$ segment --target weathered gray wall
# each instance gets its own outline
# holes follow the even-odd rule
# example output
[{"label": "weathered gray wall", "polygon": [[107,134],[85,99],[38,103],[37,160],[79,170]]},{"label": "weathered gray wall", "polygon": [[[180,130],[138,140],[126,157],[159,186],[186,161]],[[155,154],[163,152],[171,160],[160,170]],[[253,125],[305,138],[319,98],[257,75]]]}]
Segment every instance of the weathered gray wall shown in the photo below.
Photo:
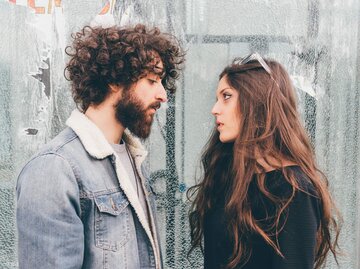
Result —
[{"label": "weathered gray wall", "polygon": [[[24,162],[40,147],[60,131],[74,106],[69,93],[68,83],[63,77],[63,69],[67,59],[64,54],[64,48],[70,41],[70,33],[79,30],[83,25],[113,20],[118,24],[141,22],[157,26],[178,36],[187,50],[186,68],[179,85],[177,94],[157,116],[151,137],[147,144],[150,153],[148,161],[158,198],[164,257],[166,268],[201,268],[201,256],[195,254],[186,260],[189,238],[187,215],[188,206],[185,195],[186,188],[194,184],[201,149],[213,125],[210,109],[213,104],[218,75],[222,68],[235,56],[243,56],[254,50],[278,60],[286,66],[293,78],[298,90],[299,103],[303,118],[314,142],[319,163],[328,176],[331,189],[344,219],[340,243],[346,255],[340,258],[340,268],[347,269],[360,268],[359,177],[359,78],[360,70],[358,50],[359,44],[359,0],[302,0],[298,1],[278,0],[112,0],[110,12],[104,16],[97,16],[108,1],[104,0],[51,0],[33,1],[38,13],[28,6],[31,1],[23,0],[0,0],[0,245],[0,268],[17,268],[16,257],[15,201],[14,192],[16,176]],[[337,268],[331,257],[326,268]]]}]

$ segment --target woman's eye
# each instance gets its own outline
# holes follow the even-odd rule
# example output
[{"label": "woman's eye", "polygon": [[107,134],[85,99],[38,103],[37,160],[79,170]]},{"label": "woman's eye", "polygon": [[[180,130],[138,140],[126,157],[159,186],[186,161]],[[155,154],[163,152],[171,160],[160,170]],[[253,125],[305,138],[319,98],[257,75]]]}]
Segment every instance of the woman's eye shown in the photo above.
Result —
[{"label": "woman's eye", "polygon": [[229,99],[232,95],[227,93],[225,93],[223,94],[224,100],[225,100]]}]

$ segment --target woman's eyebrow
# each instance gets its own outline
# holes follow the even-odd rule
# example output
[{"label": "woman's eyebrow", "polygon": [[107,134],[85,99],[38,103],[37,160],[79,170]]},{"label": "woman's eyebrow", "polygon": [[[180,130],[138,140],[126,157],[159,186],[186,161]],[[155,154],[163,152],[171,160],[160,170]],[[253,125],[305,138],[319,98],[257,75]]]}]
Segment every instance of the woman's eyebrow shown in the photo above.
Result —
[{"label": "woman's eyebrow", "polygon": [[224,92],[224,91],[228,89],[232,90],[232,88],[228,87],[224,87],[226,88],[221,89],[218,94],[220,94]]}]

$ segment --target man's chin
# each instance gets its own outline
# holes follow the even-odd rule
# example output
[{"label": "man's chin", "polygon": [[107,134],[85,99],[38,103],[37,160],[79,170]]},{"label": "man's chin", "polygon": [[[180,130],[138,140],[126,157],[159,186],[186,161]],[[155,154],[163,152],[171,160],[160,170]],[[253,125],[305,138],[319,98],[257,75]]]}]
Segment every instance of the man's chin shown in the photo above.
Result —
[{"label": "man's chin", "polygon": [[150,132],[146,132],[148,133],[137,133],[139,134],[133,133],[136,137],[137,137],[142,140],[146,140],[150,135]]},{"label": "man's chin", "polygon": [[143,140],[147,139],[150,136],[151,130],[152,121],[151,124],[146,126],[141,126],[141,128],[133,128],[135,129],[129,128],[129,129],[132,134],[139,138]]}]

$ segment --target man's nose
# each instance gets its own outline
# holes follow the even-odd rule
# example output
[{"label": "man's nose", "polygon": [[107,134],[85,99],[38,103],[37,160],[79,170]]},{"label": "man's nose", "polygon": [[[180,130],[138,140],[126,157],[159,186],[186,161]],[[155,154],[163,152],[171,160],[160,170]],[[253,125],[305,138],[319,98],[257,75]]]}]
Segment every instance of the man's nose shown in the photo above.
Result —
[{"label": "man's nose", "polygon": [[161,84],[160,83],[159,87],[156,97],[156,99],[160,101],[161,102],[166,102],[168,101],[167,97],[167,93],[163,85]]}]

